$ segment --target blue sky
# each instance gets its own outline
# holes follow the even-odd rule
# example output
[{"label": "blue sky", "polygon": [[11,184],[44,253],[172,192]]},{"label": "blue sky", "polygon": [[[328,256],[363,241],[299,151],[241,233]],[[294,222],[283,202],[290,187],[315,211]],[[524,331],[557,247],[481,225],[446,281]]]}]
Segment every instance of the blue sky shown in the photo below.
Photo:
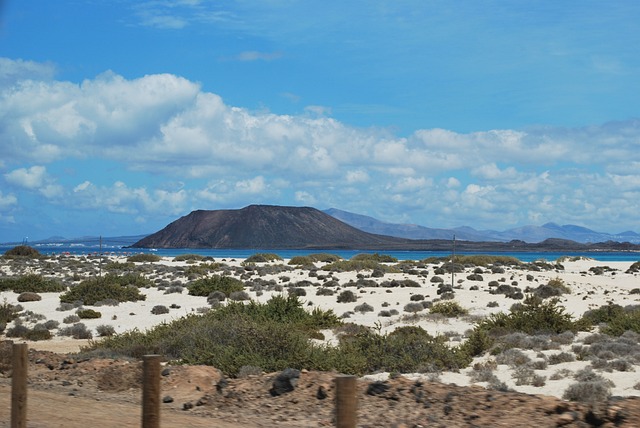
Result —
[{"label": "blue sky", "polygon": [[252,204],[334,207],[394,222],[415,223],[432,227],[468,226],[494,230],[550,222],[580,225],[604,232],[639,231],[640,181],[640,1],[456,1],[138,0],[0,0],[0,242],[45,238],[49,236],[124,235],[151,233],[192,210],[239,208]]}]

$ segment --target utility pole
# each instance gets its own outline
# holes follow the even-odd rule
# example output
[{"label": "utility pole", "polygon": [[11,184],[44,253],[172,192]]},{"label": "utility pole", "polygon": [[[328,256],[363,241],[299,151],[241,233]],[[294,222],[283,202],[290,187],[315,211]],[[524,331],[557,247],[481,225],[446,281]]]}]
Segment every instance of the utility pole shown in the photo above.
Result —
[{"label": "utility pole", "polygon": [[452,280],[452,288],[456,287],[455,286],[455,281],[454,283],[455,275],[455,269],[454,265],[455,261],[455,250],[456,238],[454,233],[453,238],[452,258],[451,266]]}]

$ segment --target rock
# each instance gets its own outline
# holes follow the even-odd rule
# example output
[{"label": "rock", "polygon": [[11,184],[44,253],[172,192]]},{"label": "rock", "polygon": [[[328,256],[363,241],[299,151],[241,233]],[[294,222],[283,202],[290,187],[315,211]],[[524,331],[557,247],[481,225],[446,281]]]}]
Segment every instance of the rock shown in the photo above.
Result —
[{"label": "rock", "polygon": [[321,385],[318,389],[316,393],[316,398],[322,400],[328,397],[328,393],[325,387]]},{"label": "rock", "polygon": [[300,371],[296,369],[287,368],[278,375],[274,381],[272,387],[269,391],[272,396],[278,396],[283,394],[294,390],[297,384],[298,380],[300,376]]},{"label": "rock", "polygon": [[167,395],[162,398],[162,402],[165,403],[171,403],[175,400],[171,396]]},{"label": "rock", "polygon": [[167,377],[165,376],[169,376],[171,373],[171,369],[169,368],[165,368],[161,371],[161,375]]},{"label": "rock", "polygon": [[379,381],[377,381],[370,384],[367,389],[366,394],[374,396],[374,395],[378,395],[382,394],[386,392],[390,389],[390,386],[385,382]]}]

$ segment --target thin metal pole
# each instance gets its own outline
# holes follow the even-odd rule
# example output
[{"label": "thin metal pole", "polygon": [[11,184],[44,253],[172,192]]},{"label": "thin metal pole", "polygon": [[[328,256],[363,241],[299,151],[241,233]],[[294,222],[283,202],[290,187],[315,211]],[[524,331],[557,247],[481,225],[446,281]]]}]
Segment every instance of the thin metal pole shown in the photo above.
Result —
[{"label": "thin metal pole", "polygon": [[27,424],[27,380],[28,358],[28,344],[13,344],[12,376],[11,423],[11,428],[26,428]]},{"label": "thin metal pole", "polygon": [[160,365],[161,355],[145,355],[143,358],[143,395],[142,428],[160,428]]}]

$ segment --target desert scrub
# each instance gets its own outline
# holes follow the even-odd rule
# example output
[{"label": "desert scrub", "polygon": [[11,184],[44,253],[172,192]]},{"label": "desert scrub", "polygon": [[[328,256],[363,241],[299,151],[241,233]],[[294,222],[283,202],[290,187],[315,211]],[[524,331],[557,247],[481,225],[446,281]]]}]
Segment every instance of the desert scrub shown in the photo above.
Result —
[{"label": "desert scrub", "polygon": [[127,275],[123,276],[116,276],[110,274],[101,278],[94,278],[82,281],[80,284],[74,286],[68,291],[60,296],[60,301],[64,303],[73,303],[80,300],[85,305],[93,305],[98,301],[103,301],[108,299],[112,299],[120,302],[145,300],[146,296],[140,293],[139,289],[134,284],[139,283],[136,276]]},{"label": "desert scrub", "polygon": [[478,322],[469,336],[469,342],[473,345],[462,344],[472,356],[479,355],[490,348],[502,337],[514,333],[525,333],[529,335],[550,335],[563,333],[567,331],[576,332],[584,325],[573,320],[570,314],[566,313],[564,307],[558,305],[558,301],[554,299],[544,301],[537,296],[528,296],[523,302],[513,306],[508,314],[501,312],[489,315],[486,319]]},{"label": "desert scrub", "polygon": [[204,256],[201,255],[188,253],[189,254],[184,254],[176,256],[173,260],[174,262],[191,261],[200,261],[204,259]]},{"label": "desert scrub", "polygon": [[153,254],[139,253],[141,254],[136,254],[128,257],[127,260],[129,262],[134,262],[132,263],[139,262],[143,263],[147,262],[151,262],[151,263],[160,261],[161,257],[157,255]]},{"label": "desert scrub", "polygon": [[354,311],[363,314],[367,312],[371,312],[375,309],[373,307],[365,302],[361,304],[356,306],[354,309]]},{"label": "desert scrub", "polygon": [[63,320],[63,323],[68,324],[72,324],[76,323],[80,321],[80,317],[78,315],[74,314],[66,316]]},{"label": "desert scrub", "polygon": [[5,252],[3,256],[5,258],[14,258],[18,257],[25,258],[37,258],[41,257],[40,252],[32,247],[25,245],[19,245]]},{"label": "desert scrub", "polygon": [[365,260],[374,261],[380,263],[397,263],[398,259],[389,255],[387,255],[376,253],[371,254],[367,253],[361,253],[351,257],[350,261],[358,261]]},{"label": "desert scrub", "polygon": [[454,301],[446,301],[444,302],[438,302],[433,304],[430,309],[430,313],[437,314],[441,314],[447,317],[457,317],[461,315],[468,315],[468,310],[464,308],[458,303]]},{"label": "desert scrub", "polygon": [[163,305],[156,305],[151,309],[151,313],[155,315],[166,314],[170,312],[169,308]]},{"label": "desert scrub", "polygon": [[233,292],[244,290],[244,283],[238,279],[228,276],[224,276],[214,275],[214,276],[197,280],[187,285],[189,295],[205,297],[216,291],[219,291],[223,293],[228,297]]},{"label": "desert scrub", "polygon": [[108,271],[130,271],[134,269],[135,269],[135,263],[131,262],[122,262],[115,261],[107,263],[104,267],[104,269]]},{"label": "desert scrub", "polygon": [[14,291],[15,293],[32,292],[36,293],[51,292],[61,292],[66,290],[66,287],[62,284],[55,280],[46,278],[41,275],[33,274],[29,274],[20,277],[4,278],[0,278],[0,291]]},{"label": "desert scrub", "polygon": [[324,253],[316,253],[303,256],[295,256],[291,258],[288,264],[296,266],[306,266],[313,265],[315,262],[330,263],[337,261],[342,260],[342,257],[334,254]]},{"label": "desert scrub", "polygon": [[619,336],[628,331],[636,333],[640,333],[640,308],[636,306],[629,307],[625,307],[622,312],[616,311],[607,322],[605,326],[601,327],[600,331],[604,334],[615,336]]},{"label": "desert scrub", "polygon": [[332,311],[323,311],[316,309],[308,313],[296,296],[275,296],[266,303],[251,302],[247,304],[231,302],[226,306],[211,310],[201,315],[190,315],[142,332],[135,330],[116,335],[91,345],[91,349],[107,349],[122,355],[138,357],[150,352],[163,354],[170,358],[180,359],[188,364],[204,364],[213,365],[229,375],[236,375],[243,366],[261,367],[264,371],[277,371],[288,367],[316,369],[332,367],[329,361],[336,356],[326,351],[324,347],[311,344],[310,337],[321,329],[335,327],[341,323]]},{"label": "desert scrub", "polygon": [[578,401],[592,404],[606,402],[611,394],[611,387],[614,386],[612,382],[595,373],[591,368],[586,368],[574,373],[574,379],[578,382],[569,386],[563,395],[563,399],[571,401]]},{"label": "desert scrub", "polygon": [[76,315],[81,319],[94,319],[101,318],[102,315],[101,312],[93,310],[94,309],[80,309],[76,311]]},{"label": "desert scrub", "polygon": [[33,292],[23,292],[17,297],[17,301],[20,302],[26,302],[39,301],[43,298],[38,294]]},{"label": "desert scrub", "polygon": [[115,333],[115,329],[113,326],[109,325],[99,325],[96,327],[96,331],[99,337],[109,337],[114,335]]},{"label": "desert scrub", "polygon": [[357,297],[353,291],[349,290],[343,290],[337,297],[337,303],[350,303],[355,302],[357,301]]},{"label": "desert scrub", "polygon": [[81,323],[76,323],[71,326],[60,329],[58,333],[59,336],[67,336],[72,337],[76,339],[90,339],[93,337],[91,331],[87,328],[85,324]]},{"label": "desert scrub", "polygon": [[343,272],[356,272],[364,270],[372,270],[370,271],[379,270],[388,273],[399,273],[400,271],[394,267],[385,265],[375,260],[369,259],[352,259],[350,260],[340,260],[323,266],[322,269],[326,271]]},{"label": "desert scrub", "polygon": [[241,263],[244,264],[259,263],[263,263],[275,261],[283,261],[282,257],[274,253],[257,253],[252,255],[246,259]]}]

